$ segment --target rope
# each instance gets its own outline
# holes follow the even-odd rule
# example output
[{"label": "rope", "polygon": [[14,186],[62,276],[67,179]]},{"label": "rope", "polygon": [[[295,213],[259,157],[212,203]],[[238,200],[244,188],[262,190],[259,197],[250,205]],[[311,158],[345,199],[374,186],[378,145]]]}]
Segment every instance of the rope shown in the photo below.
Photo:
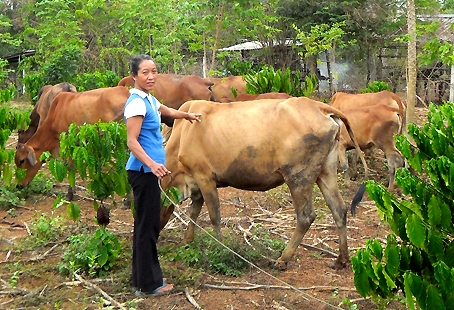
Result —
[{"label": "rope", "polygon": [[180,209],[179,204],[175,203],[166,193],[161,186],[161,182],[159,180],[159,186],[161,190],[169,201],[174,205],[175,205],[179,213],[185,217],[202,231],[205,233],[220,245],[250,265],[264,274],[297,292],[304,296],[306,299],[310,298],[335,309],[344,310],[341,308],[330,304],[309,294],[308,294],[297,288],[274,276],[248,260],[242,256],[231,249],[220,241],[214,236],[212,235],[206,230],[194,221],[186,214]]}]

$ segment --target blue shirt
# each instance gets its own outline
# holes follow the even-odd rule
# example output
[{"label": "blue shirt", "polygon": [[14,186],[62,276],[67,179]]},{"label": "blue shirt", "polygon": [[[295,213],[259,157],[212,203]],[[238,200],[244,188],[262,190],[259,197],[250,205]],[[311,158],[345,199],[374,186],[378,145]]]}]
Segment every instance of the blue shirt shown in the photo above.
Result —
[{"label": "blue shirt", "polygon": [[[160,129],[161,120],[159,110],[160,104],[158,100],[149,94],[137,89],[130,89],[131,94],[125,105],[124,112],[124,116],[125,122],[131,117],[140,115],[144,117],[138,139],[139,144],[143,147],[148,156],[156,162],[165,165],[165,153],[162,135]],[[134,156],[132,152],[130,152],[130,156],[126,165],[126,170],[130,170],[139,171],[143,167],[144,172],[151,172],[151,169],[145,165]]]}]

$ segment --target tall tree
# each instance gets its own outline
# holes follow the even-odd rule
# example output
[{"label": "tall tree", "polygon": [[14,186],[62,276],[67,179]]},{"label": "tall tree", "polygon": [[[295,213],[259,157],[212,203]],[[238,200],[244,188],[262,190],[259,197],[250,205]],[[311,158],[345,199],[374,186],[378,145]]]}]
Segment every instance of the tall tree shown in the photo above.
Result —
[{"label": "tall tree", "polygon": [[[415,121],[416,89],[417,69],[416,60],[416,44],[417,40],[416,33],[416,24],[415,1],[413,0],[408,0],[407,13],[408,18],[407,22],[409,41],[408,39],[408,44],[407,85],[407,110],[406,114],[407,124],[416,122]],[[404,128],[405,133],[407,128]]]}]

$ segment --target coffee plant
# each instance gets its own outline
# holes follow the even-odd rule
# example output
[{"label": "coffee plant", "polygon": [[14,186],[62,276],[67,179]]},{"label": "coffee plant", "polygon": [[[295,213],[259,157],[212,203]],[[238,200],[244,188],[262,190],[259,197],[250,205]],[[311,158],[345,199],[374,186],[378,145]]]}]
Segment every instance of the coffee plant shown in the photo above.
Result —
[{"label": "coffee plant", "polygon": [[[129,192],[130,188],[127,178],[125,167],[129,155],[126,142],[126,125],[116,122],[105,123],[99,122],[95,124],[87,124],[82,126],[78,126],[73,123],[69,127],[67,132],[63,132],[60,137],[60,159],[53,158],[49,161],[49,169],[57,181],[61,182],[67,177],[70,186],[74,188],[76,179],[76,171],[82,180],[88,180],[87,188],[95,198],[93,204],[95,210],[102,206],[106,198],[111,197],[115,206],[116,202],[114,195],[124,196]],[[78,207],[75,203],[68,204],[68,213],[73,219],[77,219],[79,214]]]},{"label": "coffee plant", "polygon": [[92,277],[105,275],[107,271],[111,270],[115,263],[121,252],[121,246],[117,238],[104,228],[98,228],[93,235],[84,233],[68,237],[69,244],[65,245],[65,252],[63,256],[63,262],[59,263],[58,266],[59,271],[64,274],[81,273],[85,273]]},{"label": "coffee plant", "polygon": [[7,185],[11,185],[14,172],[13,165],[14,153],[14,149],[6,149],[6,144],[13,130],[20,128],[24,128],[29,122],[29,114],[25,112],[14,111],[8,107],[0,107],[0,183]]},{"label": "coffee plant", "polygon": [[376,204],[383,218],[389,225],[393,233],[389,235],[385,246],[377,240],[368,240],[364,249],[358,250],[356,256],[351,258],[355,285],[359,293],[364,297],[369,296],[379,301],[388,300],[396,297],[402,291],[409,309],[454,309],[454,241],[453,237],[454,189],[454,108],[452,104],[446,104],[438,107],[431,103],[429,109],[428,122],[421,127],[412,124],[408,125],[408,133],[413,139],[416,145],[412,145],[406,137],[400,135],[397,139],[397,145],[413,171],[405,168],[399,169],[396,176],[396,182],[407,198],[399,198],[389,192],[381,185],[372,181],[367,183],[367,191]]}]

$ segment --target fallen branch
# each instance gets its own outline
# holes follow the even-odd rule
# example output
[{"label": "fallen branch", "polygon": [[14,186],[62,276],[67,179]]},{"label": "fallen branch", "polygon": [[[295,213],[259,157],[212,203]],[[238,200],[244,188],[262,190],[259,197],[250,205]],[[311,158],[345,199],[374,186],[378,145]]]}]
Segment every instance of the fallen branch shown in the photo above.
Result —
[{"label": "fallen branch", "polygon": [[[63,286],[77,286],[83,284],[81,281],[72,281],[68,282],[64,282],[59,284],[53,288],[53,290],[57,289]],[[100,283],[112,281],[112,279],[94,279],[89,282],[93,283]]]},{"label": "fallen branch", "polygon": [[315,246],[303,243],[301,243],[302,246],[308,249],[319,251],[323,252],[324,253],[333,257],[333,258],[337,258],[339,256],[336,253],[332,252],[331,251],[316,247]]},{"label": "fallen branch", "polygon": [[30,234],[31,236],[31,232],[26,222],[25,221],[23,222],[29,236]]},{"label": "fallen branch", "polygon": [[93,289],[100,293],[101,295],[109,301],[115,306],[121,309],[127,310],[126,309],[125,307],[110,296],[100,288],[96,285],[87,281],[84,279],[79,275],[75,273],[73,273],[76,279],[85,285],[88,286]]},{"label": "fallen branch", "polygon": [[[247,286],[228,286],[224,285],[204,284],[205,287],[216,289],[225,290],[246,290],[267,289],[279,289],[290,290],[295,288],[289,286],[269,285],[265,285],[249,283],[246,282],[242,284]],[[356,289],[347,287],[329,286],[312,286],[308,287],[300,287],[295,289],[303,291],[311,290],[324,291],[356,291]],[[237,284],[233,282],[232,284]]]},{"label": "fallen branch", "polygon": [[190,303],[194,306],[195,309],[200,310],[201,308],[197,303],[193,297],[189,294],[189,291],[187,287],[186,287],[184,291],[186,296],[186,297]]}]

